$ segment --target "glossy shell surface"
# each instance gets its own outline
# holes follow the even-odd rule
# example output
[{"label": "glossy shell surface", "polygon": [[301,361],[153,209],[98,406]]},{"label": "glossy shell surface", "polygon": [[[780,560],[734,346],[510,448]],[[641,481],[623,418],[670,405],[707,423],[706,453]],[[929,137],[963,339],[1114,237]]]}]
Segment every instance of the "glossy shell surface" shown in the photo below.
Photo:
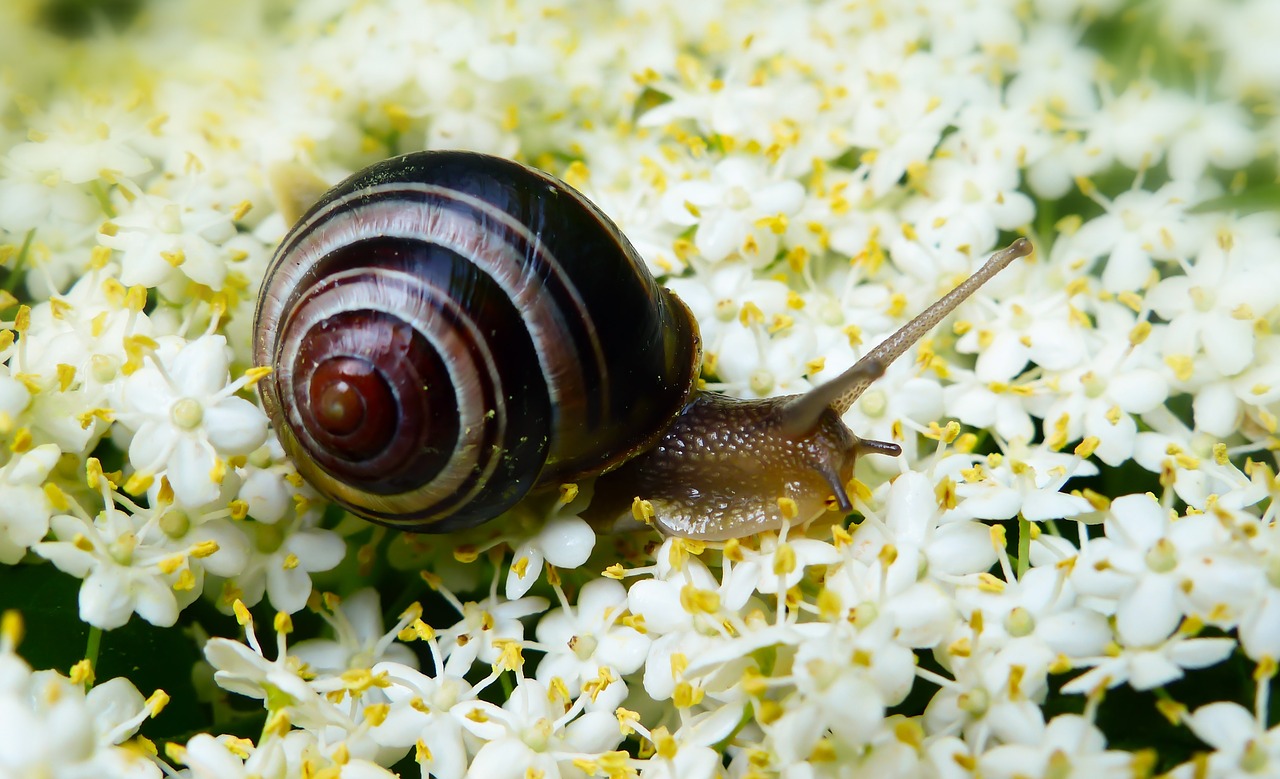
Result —
[{"label": "glossy shell surface", "polygon": [[690,398],[700,360],[697,328],[684,304],[657,285],[626,238],[593,204],[558,179],[512,161],[465,152],[422,152],[377,163],[336,186],[303,216],[282,242],[264,278],[256,313],[255,361],[274,370],[258,385],[275,430],[304,477],[329,498],[376,522],[409,529],[442,530],[475,525],[504,511],[537,485],[573,480],[617,465],[656,441]]}]

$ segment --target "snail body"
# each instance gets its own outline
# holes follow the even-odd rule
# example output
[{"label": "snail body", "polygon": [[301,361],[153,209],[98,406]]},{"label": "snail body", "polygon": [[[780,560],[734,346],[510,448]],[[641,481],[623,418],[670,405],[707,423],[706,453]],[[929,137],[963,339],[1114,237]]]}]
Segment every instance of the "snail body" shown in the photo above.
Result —
[{"label": "snail body", "polygon": [[830,498],[848,511],[847,483],[860,453],[899,454],[896,444],[857,439],[839,417],[884,368],[994,273],[1031,249],[1025,239],[1016,243],[833,381],[803,395],[748,401],[695,389],[701,358],[698,328],[684,303],[656,283],[629,242],[593,204],[562,181],[518,163],[475,153],[442,151],[411,154],[377,163],[332,188],[297,221],[276,252],[262,284],[255,316],[255,363],[273,370],[258,386],[273,427],[303,477],[325,496],[373,522],[413,531],[446,531],[478,524],[504,512],[532,490],[600,475],[590,510],[596,523],[626,526],[636,497],[650,501],[655,525],[665,533],[710,539],[740,536],[821,514]]}]

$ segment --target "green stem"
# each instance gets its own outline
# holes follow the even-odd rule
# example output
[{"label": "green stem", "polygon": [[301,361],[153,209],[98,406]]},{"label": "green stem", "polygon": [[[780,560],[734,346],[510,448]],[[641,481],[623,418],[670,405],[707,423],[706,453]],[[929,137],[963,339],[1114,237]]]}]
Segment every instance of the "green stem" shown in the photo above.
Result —
[{"label": "green stem", "polygon": [[1017,576],[1020,581],[1030,567],[1029,555],[1031,542],[1031,523],[1019,513],[1018,520],[1018,543],[1017,566]]},{"label": "green stem", "polygon": [[27,231],[22,244],[14,258],[13,265],[6,279],[3,287],[4,291],[12,293],[17,284],[21,269],[28,255],[34,239],[35,232],[35,228],[32,228]]},{"label": "green stem", "polygon": [[109,192],[102,185],[100,180],[95,180],[89,184],[91,193],[98,202],[104,214],[110,219],[115,218],[116,212],[110,198]]},{"label": "green stem", "polygon": [[[89,663],[90,667],[96,676],[99,651],[103,632],[100,628],[91,626],[89,630],[85,654],[85,658]],[[92,686],[92,676],[91,680],[86,682],[86,689]]]}]

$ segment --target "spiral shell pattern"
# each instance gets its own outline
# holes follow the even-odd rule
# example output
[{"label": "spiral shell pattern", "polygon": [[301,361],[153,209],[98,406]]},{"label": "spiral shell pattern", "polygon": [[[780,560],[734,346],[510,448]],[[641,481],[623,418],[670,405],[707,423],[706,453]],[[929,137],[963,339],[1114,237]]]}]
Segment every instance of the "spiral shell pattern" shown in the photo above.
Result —
[{"label": "spiral shell pattern", "polygon": [[271,262],[260,290],[255,321],[255,362],[274,369],[258,386],[280,441],[304,477],[324,495],[372,521],[412,530],[445,530],[478,524],[501,513],[538,485],[568,481],[613,467],[655,442],[691,396],[700,357],[697,328],[684,305],[654,282],[630,243],[596,207],[562,181],[512,161],[465,152],[421,152],[376,163],[330,190],[289,232]]}]

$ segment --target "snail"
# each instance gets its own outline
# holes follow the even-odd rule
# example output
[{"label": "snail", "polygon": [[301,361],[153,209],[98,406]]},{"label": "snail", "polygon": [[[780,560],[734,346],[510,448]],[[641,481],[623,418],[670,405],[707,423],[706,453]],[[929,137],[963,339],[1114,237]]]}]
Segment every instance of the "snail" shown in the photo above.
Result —
[{"label": "snail", "polygon": [[328,498],[372,522],[415,532],[443,532],[485,523],[540,488],[597,477],[588,517],[600,527],[631,524],[634,506],[662,533],[717,541],[811,520],[834,505],[846,513],[853,509],[845,487],[860,454],[901,454],[895,443],[859,439],[840,418],[883,369],[997,272],[1032,248],[1021,238],[836,378],[801,395],[747,401],[697,389],[701,355],[699,329],[686,305],[654,281],[635,249],[603,213],[575,189],[547,174],[509,160],[468,152],[429,150],[376,163],[330,189],[296,223],[278,247],[262,283],[255,315],[255,363],[273,370],[258,386],[273,427],[303,477]]}]

